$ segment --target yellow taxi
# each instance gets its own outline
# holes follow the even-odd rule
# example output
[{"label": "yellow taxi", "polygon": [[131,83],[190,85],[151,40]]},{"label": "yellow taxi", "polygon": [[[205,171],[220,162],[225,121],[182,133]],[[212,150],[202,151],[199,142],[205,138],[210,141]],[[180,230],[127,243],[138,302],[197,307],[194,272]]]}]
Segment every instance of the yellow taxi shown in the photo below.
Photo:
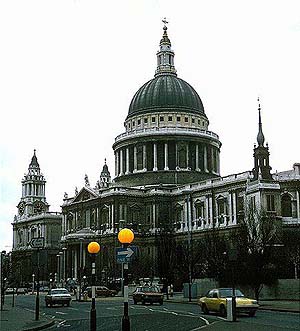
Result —
[{"label": "yellow taxi", "polygon": [[[206,296],[200,298],[198,302],[204,314],[208,314],[210,311],[219,313],[223,316],[226,316],[227,309],[227,298],[231,298],[233,295],[233,288],[216,288],[218,289],[213,289],[207,292]],[[255,316],[255,314],[259,306],[256,300],[252,299],[246,298],[243,294],[239,289],[235,289],[236,305],[236,313],[246,313],[251,317]]]}]

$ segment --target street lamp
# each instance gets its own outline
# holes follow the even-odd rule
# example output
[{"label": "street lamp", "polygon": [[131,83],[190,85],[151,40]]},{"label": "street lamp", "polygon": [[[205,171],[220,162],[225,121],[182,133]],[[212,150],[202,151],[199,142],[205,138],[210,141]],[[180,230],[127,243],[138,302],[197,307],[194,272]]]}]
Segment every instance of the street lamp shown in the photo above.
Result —
[{"label": "street lamp", "polygon": [[95,278],[96,268],[95,270],[96,264],[96,255],[100,250],[100,245],[96,242],[90,242],[87,247],[88,251],[91,255],[92,261],[92,275],[91,279],[92,291],[92,303],[90,315],[90,330],[92,331],[96,331],[96,317],[95,298]]},{"label": "street lamp", "polygon": [[32,274],[32,295],[34,295],[34,284],[35,274]]},{"label": "street lamp", "polygon": [[[124,307],[124,314],[122,320],[122,331],[130,331],[130,322],[128,312],[128,263],[123,263],[124,276],[123,287]],[[124,248],[128,248],[126,247],[132,242],[134,238],[134,234],[131,230],[127,228],[123,228],[118,234],[118,239]]]},{"label": "street lamp", "polygon": [[57,286],[60,287],[59,285],[60,279],[60,257],[61,257],[59,253],[55,256],[57,256]]},{"label": "street lamp", "polygon": [[65,287],[66,277],[67,279],[66,274],[66,253],[67,247],[62,247],[63,255],[63,263],[62,265],[63,269],[62,273],[62,277],[64,281],[64,285]]}]

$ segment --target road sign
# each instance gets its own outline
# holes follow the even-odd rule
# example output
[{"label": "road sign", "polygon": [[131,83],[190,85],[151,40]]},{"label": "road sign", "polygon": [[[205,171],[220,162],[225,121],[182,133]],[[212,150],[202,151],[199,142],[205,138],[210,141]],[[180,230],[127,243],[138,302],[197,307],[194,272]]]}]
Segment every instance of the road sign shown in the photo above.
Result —
[{"label": "road sign", "polygon": [[44,246],[44,237],[38,237],[36,238],[32,238],[30,242],[29,241],[29,245],[33,248],[43,248]]},{"label": "road sign", "polygon": [[137,254],[138,247],[136,246],[129,246],[125,248],[121,247],[120,247],[116,249],[117,263],[127,263],[131,261]]}]

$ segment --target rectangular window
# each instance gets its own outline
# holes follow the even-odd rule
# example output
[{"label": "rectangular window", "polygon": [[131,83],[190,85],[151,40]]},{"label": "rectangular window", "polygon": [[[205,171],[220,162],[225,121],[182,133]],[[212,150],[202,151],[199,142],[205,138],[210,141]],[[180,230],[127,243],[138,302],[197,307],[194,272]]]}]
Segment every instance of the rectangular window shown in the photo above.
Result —
[{"label": "rectangular window", "polygon": [[132,121],[132,125],[134,128],[135,124],[135,121]]},{"label": "rectangular window", "polygon": [[129,122],[128,127],[130,130],[130,124]]},{"label": "rectangular window", "polygon": [[274,195],[267,195],[267,211],[275,211],[275,200]]},{"label": "rectangular window", "polygon": [[198,121],[198,125],[201,125],[201,122],[199,118]]},{"label": "rectangular window", "polygon": [[185,117],[185,122],[188,122],[188,117]]},{"label": "rectangular window", "polygon": [[144,123],[147,124],[148,122],[148,118],[144,118]]},{"label": "rectangular window", "polygon": [[163,122],[164,120],[164,116],[160,116],[160,121]]},{"label": "rectangular window", "polygon": [[138,120],[138,125],[142,124],[141,123],[141,120],[139,118]]},{"label": "rectangular window", "polygon": [[180,116],[177,116],[177,120],[179,123],[181,119]]},{"label": "rectangular window", "polygon": [[168,121],[172,121],[172,116],[169,116],[168,119]]},{"label": "rectangular window", "polygon": [[195,123],[195,119],[193,117],[192,119],[192,123]]},{"label": "rectangular window", "polygon": [[156,120],[156,118],[154,117],[152,117],[152,122],[155,122]]}]

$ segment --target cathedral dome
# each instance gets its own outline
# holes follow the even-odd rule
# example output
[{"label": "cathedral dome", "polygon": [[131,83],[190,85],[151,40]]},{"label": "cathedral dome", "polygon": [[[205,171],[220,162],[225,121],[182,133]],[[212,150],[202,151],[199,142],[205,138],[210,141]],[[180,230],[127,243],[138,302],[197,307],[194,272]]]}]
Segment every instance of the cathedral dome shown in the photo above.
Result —
[{"label": "cathedral dome", "polygon": [[134,115],[151,112],[168,111],[181,111],[194,113],[205,116],[203,104],[198,94],[192,86],[185,81],[173,74],[161,73],[154,78],[143,85],[135,94],[132,100],[129,108],[128,117]]}]

